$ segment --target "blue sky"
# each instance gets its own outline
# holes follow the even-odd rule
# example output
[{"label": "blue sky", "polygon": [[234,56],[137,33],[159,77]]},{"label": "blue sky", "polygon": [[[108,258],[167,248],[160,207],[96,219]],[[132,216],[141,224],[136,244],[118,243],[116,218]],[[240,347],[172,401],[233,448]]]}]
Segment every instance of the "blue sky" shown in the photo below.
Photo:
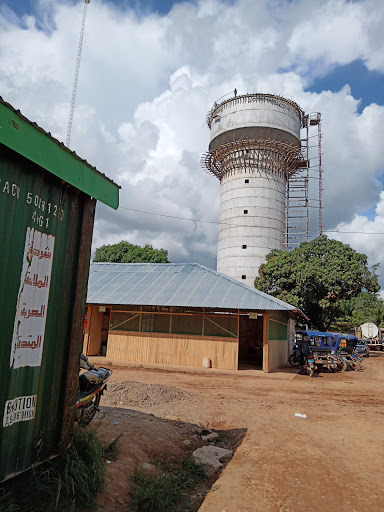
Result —
[{"label": "blue sky", "polygon": [[347,64],[336,66],[323,76],[318,77],[307,89],[313,92],[320,92],[324,90],[329,90],[335,93],[347,84],[350,86],[352,95],[356,98],[361,99],[358,112],[361,112],[368,104],[375,103],[379,105],[384,105],[384,74],[375,70],[369,71],[363,61],[359,59]]},{"label": "blue sky", "polygon": [[[167,14],[174,4],[183,0],[171,1],[173,0],[145,0],[141,2],[137,0],[110,0],[106,3],[116,6],[121,9],[125,9],[128,7],[133,7],[138,10],[147,12],[150,11],[157,12],[161,14]],[[7,6],[19,15],[28,14],[34,14],[36,7],[36,0],[1,0],[0,5],[2,4]],[[70,0],[71,3],[79,3],[75,0]]]},{"label": "blue sky", "polygon": [[[372,103],[380,105],[384,105],[384,73],[373,70],[369,70],[360,58],[344,65],[336,66],[323,76],[317,77],[306,90],[319,93],[324,90],[329,90],[332,92],[337,92],[346,85],[349,85],[353,97],[360,100],[358,107],[358,112],[361,113],[366,107]],[[370,208],[357,212],[360,216],[365,216],[370,220],[375,219],[375,208],[377,207],[373,204]],[[384,167],[377,172],[377,179],[384,185]]]}]

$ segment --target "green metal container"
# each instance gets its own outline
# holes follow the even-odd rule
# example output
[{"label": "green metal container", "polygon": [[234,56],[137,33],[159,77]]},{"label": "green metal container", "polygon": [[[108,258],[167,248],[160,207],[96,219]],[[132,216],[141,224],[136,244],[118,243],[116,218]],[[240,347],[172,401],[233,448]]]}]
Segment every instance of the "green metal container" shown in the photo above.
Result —
[{"label": "green metal container", "polygon": [[82,343],[86,293],[96,198],[116,209],[118,205],[118,186],[18,112],[0,98],[0,309],[1,313],[0,350],[0,482],[20,473],[34,464],[52,457],[65,442],[73,426],[78,376],[78,366]]}]

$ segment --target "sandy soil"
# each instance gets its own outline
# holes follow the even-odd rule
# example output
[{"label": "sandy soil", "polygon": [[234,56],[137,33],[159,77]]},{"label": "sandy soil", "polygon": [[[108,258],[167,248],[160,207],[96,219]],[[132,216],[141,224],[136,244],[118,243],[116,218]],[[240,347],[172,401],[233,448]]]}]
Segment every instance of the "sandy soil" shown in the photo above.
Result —
[{"label": "sandy soil", "polygon": [[[231,431],[229,437],[235,454],[205,497],[199,512],[292,512],[317,511],[380,512],[384,510],[384,353],[371,353],[371,358],[364,359],[362,371],[331,374],[323,373],[312,379],[288,368],[267,376],[259,371],[224,372],[176,367],[172,369],[112,366],[114,372],[102,403],[103,409],[94,424],[107,442],[123,432],[119,441],[116,459],[107,464],[107,489],[100,501],[106,511],[127,510],[129,477],[134,467],[150,461],[162,454],[166,457],[181,457],[202,444],[198,432],[201,427]],[[307,414],[306,418],[295,417],[295,413]]]}]

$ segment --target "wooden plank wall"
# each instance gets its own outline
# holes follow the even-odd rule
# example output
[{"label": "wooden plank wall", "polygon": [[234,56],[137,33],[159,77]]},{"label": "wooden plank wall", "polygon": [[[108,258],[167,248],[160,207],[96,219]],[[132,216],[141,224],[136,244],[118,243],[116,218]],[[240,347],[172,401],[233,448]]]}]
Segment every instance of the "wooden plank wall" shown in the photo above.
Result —
[{"label": "wooden plank wall", "polygon": [[264,316],[264,340],[263,349],[263,371],[267,373],[282,367],[283,365],[287,363],[289,354],[289,333],[288,328],[290,327],[289,320],[290,316],[288,313],[272,311]]},{"label": "wooden plank wall", "polygon": [[83,351],[85,355],[101,355],[102,331],[102,326],[104,313],[99,311],[99,306],[90,306],[87,313],[88,323],[86,331],[84,338],[84,346]]},{"label": "wooden plank wall", "polygon": [[276,369],[281,368],[288,360],[288,340],[269,340],[268,343],[269,352],[268,371],[272,371]]},{"label": "wooden plank wall", "polygon": [[109,331],[107,350],[107,359],[114,360],[129,361],[202,367],[203,363],[203,358],[207,357],[211,359],[213,368],[238,370],[238,338],[205,337],[189,335],[175,335],[156,333],[131,333],[123,331]]},{"label": "wooden plank wall", "polygon": [[267,373],[272,370],[270,368],[269,347],[268,333],[269,329],[269,317],[267,312],[265,312],[263,318],[263,364],[262,368],[265,373]]}]

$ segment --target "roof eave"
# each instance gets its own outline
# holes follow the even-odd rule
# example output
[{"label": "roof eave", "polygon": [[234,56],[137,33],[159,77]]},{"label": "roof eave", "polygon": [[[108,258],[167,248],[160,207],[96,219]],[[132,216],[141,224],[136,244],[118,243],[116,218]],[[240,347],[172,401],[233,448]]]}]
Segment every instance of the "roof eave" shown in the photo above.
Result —
[{"label": "roof eave", "polygon": [[311,319],[304,314],[306,313],[304,313],[299,309],[295,309],[297,310],[291,310],[295,315],[303,317],[308,323],[310,320]]}]

